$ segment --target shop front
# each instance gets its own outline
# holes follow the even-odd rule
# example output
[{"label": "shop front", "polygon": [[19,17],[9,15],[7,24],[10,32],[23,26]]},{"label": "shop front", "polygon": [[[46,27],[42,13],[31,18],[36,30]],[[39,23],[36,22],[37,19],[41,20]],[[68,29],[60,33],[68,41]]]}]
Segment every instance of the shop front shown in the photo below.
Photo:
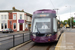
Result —
[{"label": "shop front", "polygon": [[23,31],[23,26],[24,20],[18,20],[19,26],[19,30],[22,31]]}]

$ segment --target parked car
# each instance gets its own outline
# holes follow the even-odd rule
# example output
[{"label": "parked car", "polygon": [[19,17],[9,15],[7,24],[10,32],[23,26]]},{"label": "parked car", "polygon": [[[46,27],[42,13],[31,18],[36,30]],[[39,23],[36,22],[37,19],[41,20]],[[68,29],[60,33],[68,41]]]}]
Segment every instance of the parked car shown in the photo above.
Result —
[{"label": "parked car", "polygon": [[2,32],[3,33],[5,33],[8,32],[6,33],[13,32],[13,30],[9,28],[5,28],[7,29],[3,29]]}]

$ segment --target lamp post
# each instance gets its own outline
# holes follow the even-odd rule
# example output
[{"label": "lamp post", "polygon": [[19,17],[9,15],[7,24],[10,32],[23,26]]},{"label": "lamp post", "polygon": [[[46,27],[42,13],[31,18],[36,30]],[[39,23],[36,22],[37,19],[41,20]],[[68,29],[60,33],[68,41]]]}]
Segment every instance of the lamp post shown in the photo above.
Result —
[{"label": "lamp post", "polygon": [[[72,28],[71,16],[71,5],[70,8],[70,28]],[[66,5],[66,7],[67,7],[67,6]]]},{"label": "lamp post", "polygon": [[71,5],[70,7],[70,26],[72,29],[72,25],[71,16]]}]

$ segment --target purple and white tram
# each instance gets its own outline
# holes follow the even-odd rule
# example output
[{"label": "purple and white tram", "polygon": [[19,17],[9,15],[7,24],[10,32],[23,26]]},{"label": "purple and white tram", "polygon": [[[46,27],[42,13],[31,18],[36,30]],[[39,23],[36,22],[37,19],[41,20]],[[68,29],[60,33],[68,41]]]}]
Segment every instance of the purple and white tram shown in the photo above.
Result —
[{"label": "purple and white tram", "polygon": [[37,43],[44,43],[56,41],[57,35],[57,22],[56,15],[56,11],[47,9],[41,9],[43,10],[38,10],[33,13],[32,19],[32,23],[30,35],[31,40]]}]

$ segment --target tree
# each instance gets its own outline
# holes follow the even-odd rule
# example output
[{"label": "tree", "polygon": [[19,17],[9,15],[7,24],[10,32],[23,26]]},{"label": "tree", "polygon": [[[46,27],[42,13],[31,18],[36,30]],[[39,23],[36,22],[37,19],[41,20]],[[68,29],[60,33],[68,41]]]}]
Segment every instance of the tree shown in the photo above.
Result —
[{"label": "tree", "polygon": [[[73,17],[69,18],[68,21],[69,26],[73,25],[72,26],[72,28],[74,24],[73,19]],[[70,19],[71,21],[71,25],[70,24]]]},{"label": "tree", "polygon": [[57,20],[57,27],[60,28],[60,20]]},{"label": "tree", "polygon": [[60,22],[64,25],[66,24],[62,21]]},{"label": "tree", "polygon": [[64,21],[65,26],[68,22],[68,20],[64,20]]}]

